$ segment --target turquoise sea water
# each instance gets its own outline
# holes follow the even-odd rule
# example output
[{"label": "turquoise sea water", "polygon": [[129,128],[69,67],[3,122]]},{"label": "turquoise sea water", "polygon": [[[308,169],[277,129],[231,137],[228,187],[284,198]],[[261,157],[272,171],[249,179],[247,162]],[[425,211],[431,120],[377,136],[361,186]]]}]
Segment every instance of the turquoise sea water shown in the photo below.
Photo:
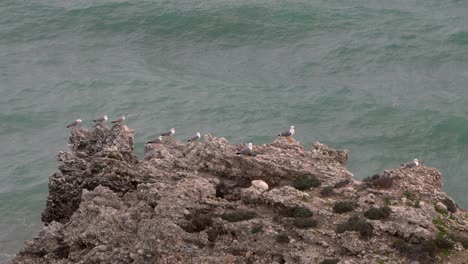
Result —
[{"label": "turquoise sea water", "polygon": [[177,138],[185,139],[197,131],[223,136],[235,143],[252,142],[258,145],[272,141],[278,132],[294,124],[297,130],[296,138],[310,148],[312,142],[317,140],[336,148],[348,148],[351,152],[348,168],[360,179],[417,157],[425,164],[439,168],[443,174],[444,189],[460,206],[468,207],[468,33],[468,1],[400,0],[393,1],[361,0],[258,1],[192,0],[180,1],[2,0],[0,7],[0,262],[5,261],[21,248],[25,239],[31,239],[41,227],[40,214],[46,204],[48,175],[56,171],[56,152],[67,148],[68,131],[64,126],[79,116],[86,126],[92,126],[90,120],[106,112],[112,118],[122,113],[128,115],[128,125],[136,131],[136,146],[141,156],[144,141],[162,131],[175,126]]}]

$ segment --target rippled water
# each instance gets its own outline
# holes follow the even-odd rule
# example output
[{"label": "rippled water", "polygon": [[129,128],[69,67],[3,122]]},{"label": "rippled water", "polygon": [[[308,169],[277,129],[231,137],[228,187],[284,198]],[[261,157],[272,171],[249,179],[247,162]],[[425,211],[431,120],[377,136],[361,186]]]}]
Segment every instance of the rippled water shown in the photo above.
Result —
[{"label": "rippled water", "polygon": [[425,164],[439,168],[443,173],[444,190],[462,206],[468,207],[468,162],[468,41],[468,1],[407,0],[387,1],[368,0],[278,1],[180,1],[2,0],[0,4],[0,231],[0,263],[18,251],[25,239],[31,239],[41,227],[40,214],[45,205],[48,176],[55,171],[57,151],[65,149],[68,132],[63,126],[80,116],[86,127],[91,125],[90,119],[107,112],[113,118],[122,113],[128,115],[128,125],[135,130],[138,153],[142,154],[143,142],[160,131],[176,126],[177,137],[185,138],[197,131],[223,136],[235,143],[251,141],[260,144],[272,141],[277,133],[292,124],[296,126],[298,139],[308,146],[317,140],[337,148],[348,148],[352,153],[347,167],[360,179],[416,157]]}]

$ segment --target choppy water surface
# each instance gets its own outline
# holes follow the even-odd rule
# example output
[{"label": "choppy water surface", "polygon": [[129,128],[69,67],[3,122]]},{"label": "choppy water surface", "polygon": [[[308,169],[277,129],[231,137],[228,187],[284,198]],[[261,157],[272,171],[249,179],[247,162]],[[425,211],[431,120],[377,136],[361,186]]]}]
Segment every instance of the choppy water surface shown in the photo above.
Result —
[{"label": "choppy water surface", "polygon": [[468,133],[468,1],[411,0],[383,1],[372,0],[274,1],[119,1],[61,0],[21,1],[5,0],[0,2],[0,231],[0,263],[21,249],[24,239],[31,239],[41,226],[40,213],[45,206],[48,176],[56,170],[55,152],[66,148],[67,132],[63,125],[80,116],[89,127],[89,120],[106,112],[114,117],[121,113],[128,114],[128,125],[135,129],[138,152],[142,152],[143,142],[157,133],[171,127],[177,127],[177,137],[185,138],[197,131],[223,136],[236,143],[252,141],[257,144],[271,142],[278,131],[295,124],[298,139],[308,146],[317,140],[337,148],[348,148],[351,152],[348,167],[359,179],[416,157],[443,172],[444,190],[467,208]]}]

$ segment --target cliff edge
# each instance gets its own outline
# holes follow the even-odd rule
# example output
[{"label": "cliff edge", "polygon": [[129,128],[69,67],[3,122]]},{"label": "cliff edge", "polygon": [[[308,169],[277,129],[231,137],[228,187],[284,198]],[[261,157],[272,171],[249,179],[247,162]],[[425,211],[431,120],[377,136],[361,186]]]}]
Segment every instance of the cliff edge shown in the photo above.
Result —
[{"label": "cliff edge", "polygon": [[293,139],[279,138],[272,143],[254,147],[251,156],[236,156],[241,145],[231,145],[226,139],[207,135],[199,142],[185,143],[169,137],[160,144],[146,144],[144,160],[138,160],[134,153],[133,130],[124,125],[116,125],[110,128],[98,125],[90,129],[72,128],[69,142],[70,150],[58,153],[58,172],[50,176],[47,205],[42,215],[45,226],[33,240],[29,241],[10,263],[251,263],[447,263],[467,259],[468,233],[468,214],[441,190],[441,174],[437,169],[423,166],[390,169],[361,181],[354,180],[345,166],[349,151],[334,150],[318,142],[309,150]]}]

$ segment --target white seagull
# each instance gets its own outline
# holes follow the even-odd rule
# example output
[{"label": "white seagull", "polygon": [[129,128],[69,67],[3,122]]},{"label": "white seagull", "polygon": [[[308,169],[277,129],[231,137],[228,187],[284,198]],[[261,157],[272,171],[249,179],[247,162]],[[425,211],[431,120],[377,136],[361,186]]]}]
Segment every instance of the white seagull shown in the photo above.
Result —
[{"label": "white seagull", "polygon": [[283,132],[277,135],[280,137],[290,137],[294,135],[295,131],[295,130],[294,126],[290,126],[290,129],[287,131]]},{"label": "white seagull", "polygon": [[94,122],[99,123],[104,122],[108,120],[108,116],[106,115],[104,115],[102,116],[97,119],[93,120]]},{"label": "white seagull", "polygon": [[75,127],[83,122],[82,121],[81,119],[76,119],[76,120],[68,125],[67,124],[67,128]]},{"label": "white seagull", "polygon": [[416,167],[420,165],[418,159],[413,159],[415,160],[405,163],[401,164],[401,168],[409,168]]},{"label": "white seagull", "polygon": [[172,136],[175,132],[175,128],[171,128],[171,129],[161,134],[161,136]]},{"label": "white seagull", "polygon": [[122,123],[126,119],[124,115],[122,115],[120,116],[115,120],[111,122],[113,123]]},{"label": "white seagull", "polygon": [[246,146],[243,148],[238,152],[237,151],[237,155],[249,155],[251,152],[253,148],[253,144],[252,143],[248,143],[247,146]]},{"label": "white seagull", "polygon": [[190,139],[188,139],[189,142],[193,142],[198,140],[198,138],[199,140],[201,136],[200,132],[197,132],[197,133],[193,135]]},{"label": "white seagull", "polygon": [[145,143],[154,144],[161,144],[162,142],[162,136],[159,136],[159,137],[153,140],[147,142]]}]

